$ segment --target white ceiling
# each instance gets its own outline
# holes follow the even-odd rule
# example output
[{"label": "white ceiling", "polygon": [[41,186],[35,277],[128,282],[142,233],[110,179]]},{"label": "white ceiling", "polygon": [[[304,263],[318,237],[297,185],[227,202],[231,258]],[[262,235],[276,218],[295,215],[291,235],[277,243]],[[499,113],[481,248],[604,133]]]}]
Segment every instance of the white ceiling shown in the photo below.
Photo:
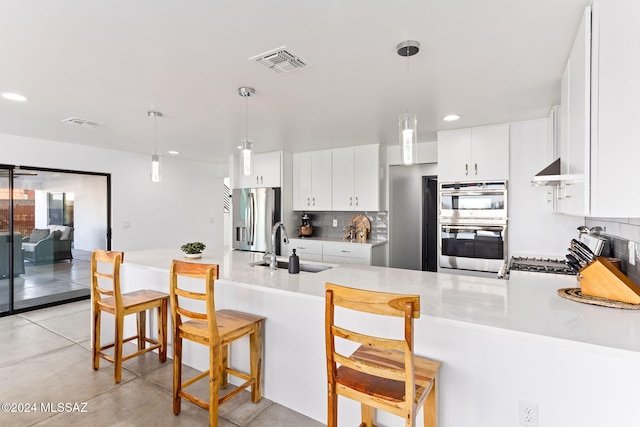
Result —
[{"label": "white ceiling", "polygon": [[[329,0],[323,1],[269,0],[214,1],[120,0],[100,1],[3,0],[0,7],[0,92],[18,92],[30,99],[22,104],[0,98],[0,133],[25,136],[142,153],[153,152],[154,122],[147,114],[151,109],[165,114],[157,123],[158,151],[178,150],[183,158],[224,163],[245,133],[245,99],[237,95],[237,87],[254,86],[258,94],[249,100],[249,132],[256,152],[279,150],[301,151],[371,143],[394,144],[397,139],[397,115],[406,111],[407,59],[396,55],[396,45],[409,38],[421,42],[421,53],[409,59],[409,109],[418,115],[419,141],[434,141],[438,130],[535,119],[547,116],[551,106],[559,102],[560,77],[587,0]],[[314,65],[282,76],[247,58],[285,45]],[[60,121],[72,116],[103,122],[104,126],[93,129],[64,125]],[[462,114],[462,119],[450,124],[440,118],[450,113]]]}]

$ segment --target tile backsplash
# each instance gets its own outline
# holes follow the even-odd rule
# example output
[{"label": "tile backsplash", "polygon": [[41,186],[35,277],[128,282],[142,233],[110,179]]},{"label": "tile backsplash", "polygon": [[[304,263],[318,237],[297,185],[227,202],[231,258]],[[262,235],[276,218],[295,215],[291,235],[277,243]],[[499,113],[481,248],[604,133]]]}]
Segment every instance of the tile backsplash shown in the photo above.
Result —
[{"label": "tile backsplash", "polygon": [[[313,228],[313,237],[328,237],[335,238],[344,237],[348,232],[351,221],[353,217],[360,214],[364,214],[369,220],[371,224],[371,231],[368,237],[371,240],[387,240],[388,234],[388,214],[386,211],[374,212],[307,212],[310,216],[310,223]],[[333,219],[337,220],[337,226],[333,228]],[[294,213],[300,217],[303,211]]]},{"label": "tile backsplash", "polygon": [[[640,218],[586,218],[586,225],[589,227],[600,226],[604,230],[602,235],[609,240],[612,250],[610,256],[621,260],[621,270],[635,283],[640,285],[640,258],[638,251],[640,248]],[[630,262],[629,251],[629,242],[631,241],[635,249],[635,266]]]}]

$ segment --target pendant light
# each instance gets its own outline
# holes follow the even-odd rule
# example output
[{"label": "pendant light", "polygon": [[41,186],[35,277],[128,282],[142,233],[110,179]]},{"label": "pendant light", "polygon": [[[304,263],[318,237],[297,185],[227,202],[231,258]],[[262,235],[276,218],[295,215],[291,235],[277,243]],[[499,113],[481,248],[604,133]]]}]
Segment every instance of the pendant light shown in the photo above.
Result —
[{"label": "pendant light", "polygon": [[240,166],[244,176],[250,176],[253,172],[253,161],[252,142],[248,135],[248,99],[253,96],[255,96],[255,89],[248,87],[240,87],[238,90],[238,94],[246,99],[246,132],[245,137],[241,139],[241,143]]},{"label": "pendant light", "polygon": [[154,154],[152,155],[151,168],[151,173],[150,177],[152,182],[161,182],[160,165],[160,157],[157,153],[157,118],[163,117],[163,113],[153,111],[149,111],[148,116],[154,118]]},{"label": "pendant light", "polygon": [[407,57],[407,85],[406,89],[407,107],[406,113],[399,116],[399,137],[401,164],[406,165],[416,164],[417,159],[417,117],[415,113],[409,113],[409,108],[408,104],[409,98],[409,57],[419,53],[420,43],[412,40],[408,40],[401,43],[397,46],[397,53],[401,56]]}]

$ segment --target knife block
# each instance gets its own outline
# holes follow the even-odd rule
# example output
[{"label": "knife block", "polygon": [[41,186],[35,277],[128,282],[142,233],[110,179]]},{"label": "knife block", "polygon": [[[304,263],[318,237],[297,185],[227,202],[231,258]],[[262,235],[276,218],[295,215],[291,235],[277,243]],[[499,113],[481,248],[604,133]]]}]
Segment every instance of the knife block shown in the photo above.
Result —
[{"label": "knife block", "polygon": [[597,297],[634,304],[640,304],[640,288],[610,262],[605,257],[598,257],[597,259],[580,270],[580,275],[583,277],[579,279],[582,294]]}]

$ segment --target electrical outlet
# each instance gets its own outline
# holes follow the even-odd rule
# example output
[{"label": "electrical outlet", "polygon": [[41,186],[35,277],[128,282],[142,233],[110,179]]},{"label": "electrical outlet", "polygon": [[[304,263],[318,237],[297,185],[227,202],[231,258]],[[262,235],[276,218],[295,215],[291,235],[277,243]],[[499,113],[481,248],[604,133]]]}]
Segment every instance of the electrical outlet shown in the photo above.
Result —
[{"label": "electrical outlet", "polygon": [[333,219],[333,227],[337,227],[338,223],[337,219]]},{"label": "electrical outlet", "polygon": [[538,404],[522,400],[519,400],[519,411],[520,425],[528,427],[538,427]]}]

